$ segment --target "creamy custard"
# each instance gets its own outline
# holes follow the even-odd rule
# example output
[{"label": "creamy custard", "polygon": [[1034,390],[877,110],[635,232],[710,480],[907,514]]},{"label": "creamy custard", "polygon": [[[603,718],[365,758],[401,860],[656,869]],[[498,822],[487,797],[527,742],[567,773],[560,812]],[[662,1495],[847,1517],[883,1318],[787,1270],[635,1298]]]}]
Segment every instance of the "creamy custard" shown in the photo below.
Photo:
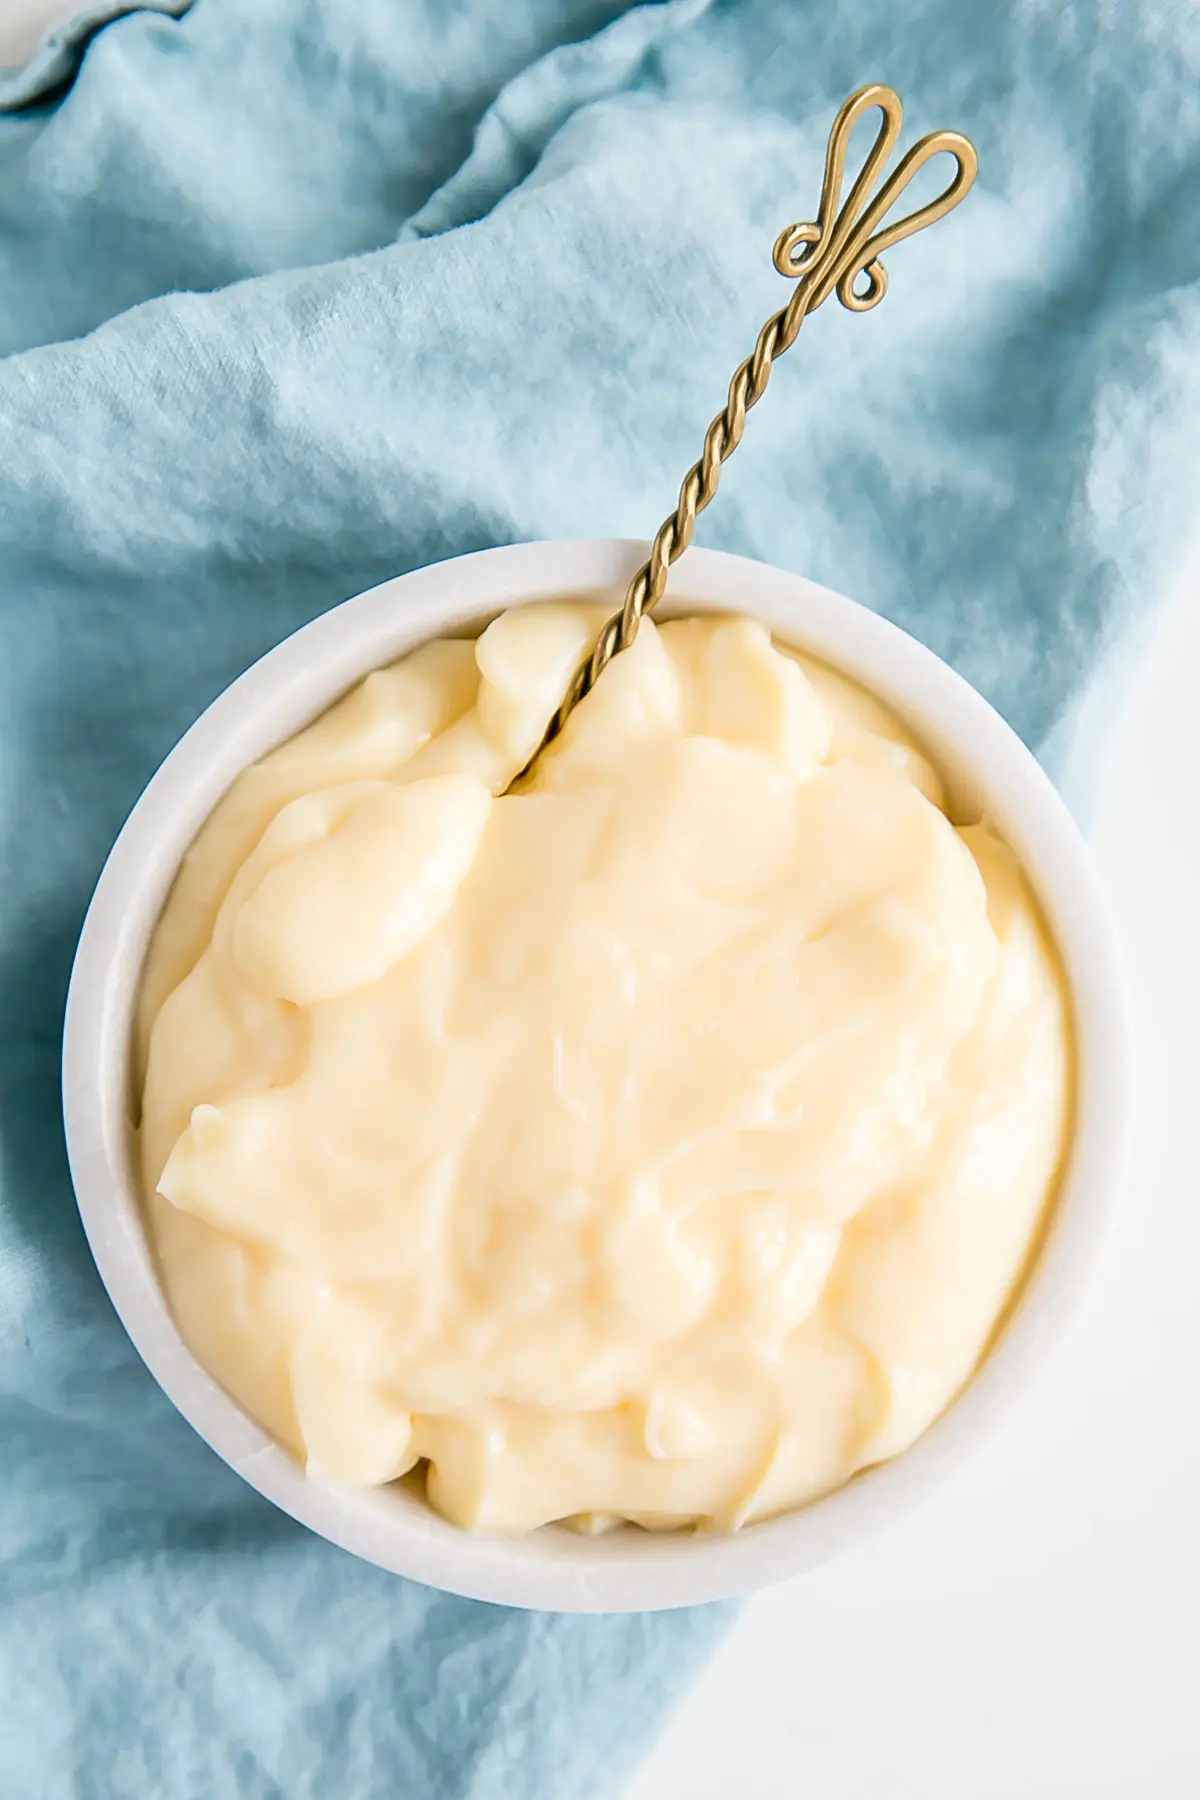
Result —
[{"label": "creamy custard", "polygon": [[513,1530],[550,1522],[737,1525],[799,1505],[912,1444],[968,1381],[1023,1271],[1055,1182],[1071,1107],[1069,1026],[1058,967],[1013,854],[983,823],[951,824],[937,773],[893,715],[845,678],[776,646],[763,626],[738,618],[646,623],[517,790],[507,794],[604,615],[588,605],[515,609],[473,641],[435,642],[369,677],[329,712],[235,781],[188,852],[151,944],[138,1018],[141,1173],[159,1267],[180,1331],[209,1372],[316,1476],[379,1485],[422,1467],[430,1503],[460,1525]]}]

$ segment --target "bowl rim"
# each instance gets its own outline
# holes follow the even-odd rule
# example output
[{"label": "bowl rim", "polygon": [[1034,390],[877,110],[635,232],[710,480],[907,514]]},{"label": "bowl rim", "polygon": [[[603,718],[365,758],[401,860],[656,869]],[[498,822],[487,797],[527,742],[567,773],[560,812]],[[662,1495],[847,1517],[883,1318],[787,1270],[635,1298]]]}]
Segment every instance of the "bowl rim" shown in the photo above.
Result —
[{"label": "bowl rim", "polygon": [[102,870],[83,927],[71,976],[64,1031],[63,1092],[67,1149],[80,1215],[101,1279],[138,1353],[177,1409],[224,1460],[259,1492],[323,1537],[380,1566],[448,1592],[502,1604],[559,1611],[653,1610],[729,1598],[799,1574],[869,1539],[927,1498],[983,1444],[1032,1385],[1079,1304],[1124,1177],[1132,1123],[1132,1028],[1116,933],[1081,836],[1059,795],[1030,751],[983,697],[925,646],[882,616],[804,578],[739,556],[693,547],[679,564],[663,612],[742,612],[761,618],[783,640],[857,679],[906,720],[971,803],[980,803],[1021,859],[1062,959],[1075,1031],[1075,1112],[1071,1145],[1047,1232],[996,1342],[958,1399],[910,1449],[801,1510],[730,1535],[622,1532],[591,1540],[552,1526],[526,1536],[462,1532],[410,1495],[312,1481],[198,1365],[174,1326],[155,1272],[129,1150],[129,1032],[146,944],[182,855],[217,800],[241,769],[308,722],[362,676],[430,637],[463,629],[513,604],[579,595],[619,600],[649,545],[625,539],[580,539],[512,545],[452,558],[393,578],[338,605],[282,641],[221,693],[167,756],[133,808]]}]

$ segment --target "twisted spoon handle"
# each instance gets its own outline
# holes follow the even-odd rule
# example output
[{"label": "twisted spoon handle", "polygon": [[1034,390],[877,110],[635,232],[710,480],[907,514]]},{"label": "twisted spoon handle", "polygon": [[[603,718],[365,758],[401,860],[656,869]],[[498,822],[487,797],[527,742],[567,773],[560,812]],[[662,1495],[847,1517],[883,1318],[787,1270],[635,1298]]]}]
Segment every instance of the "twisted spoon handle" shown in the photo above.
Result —
[{"label": "twisted spoon handle", "polygon": [[[739,366],[730,383],[726,404],[707,429],[702,454],[683,479],[676,508],[659,527],[648,559],[631,580],[621,610],[605,623],[591,654],[576,673],[532,760],[560,733],[572,710],[589,693],[612,658],[634,642],[643,614],[655,606],[665,590],[669,569],[692,541],[697,517],[717,492],[721,467],[742,439],[747,414],[766,391],[773,362],[794,344],[803,320],[835,290],[842,305],[855,313],[870,310],[884,297],[888,280],[880,258],[884,250],[949,213],[967,193],[977,173],[977,155],[969,140],[957,132],[939,131],[926,136],[907,153],[873,199],[868,201],[878,175],[899,138],[903,105],[893,89],[879,83],[858,89],[842,106],[830,132],[819,212],[816,222],[795,224],[782,232],[773,250],[776,269],[799,283],[789,302],[763,325],[752,355]],[[882,231],[876,229],[918,170],[941,150],[955,158],[956,170],[947,188],[933,200]],[[843,207],[838,211],[849,137],[857,121],[873,106],[883,115],[876,139]],[[868,284],[859,292],[855,285],[864,273]]]}]

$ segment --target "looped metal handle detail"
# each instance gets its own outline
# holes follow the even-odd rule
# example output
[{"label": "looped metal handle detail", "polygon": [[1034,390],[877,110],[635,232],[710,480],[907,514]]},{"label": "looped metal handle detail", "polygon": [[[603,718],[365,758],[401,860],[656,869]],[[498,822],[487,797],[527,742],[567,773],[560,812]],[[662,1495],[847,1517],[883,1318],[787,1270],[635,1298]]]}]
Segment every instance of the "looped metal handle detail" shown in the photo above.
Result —
[{"label": "looped metal handle detail", "polygon": [[[528,767],[548,742],[558,735],[574,707],[588,694],[611,659],[635,640],[642,615],[656,605],[665,589],[669,568],[693,539],[696,518],[717,492],[721,466],[741,441],[747,412],[765,392],[772,363],[794,343],[804,318],[835,291],[842,306],[853,312],[868,312],[884,298],[889,281],[880,257],[892,246],[945,216],[963,199],[976,178],[978,157],[969,139],[954,131],[939,131],[926,136],[910,149],[877,193],[876,182],[899,137],[904,109],[894,90],[880,83],[859,88],[842,106],[831,128],[817,220],[790,225],[777,239],[773,254],[777,270],[798,283],[790,302],[763,325],[753,353],[733,374],[725,407],[708,427],[701,457],[684,478],[675,512],[661,524],[648,559],[629,584],[622,609],[605,624],[590,657],[578,670]],[[882,230],[882,221],[919,170],[941,151],[951,154],[957,167],[949,185],[936,198]],[[844,204],[840,203],[849,138],[858,120],[874,106],[881,114],[880,130]],[[855,285],[864,274],[868,284],[860,292]]]},{"label": "looped metal handle detail", "polygon": [[[879,259],[884,251],[944,216],[957,205],[975,180],[978,160],[972,143],[958,132],[940,131],[928,135],[908,152],[872,201],[863,207],[899,137],[903,106],[894,91],[879,83],[860,89],[841,108],[830,133],[818,221],[793,225],[780,234],[774,249],[775,267],[786,277],[803,279],[809,288],[805,314],[811,313],[835,290],[842,305],[856,313],[872,309],[887,292],[887,273]],[[953,157],[957,168],[948,186],[939,196],[880,232],[877,228],[921,167],[942,151]],[[873,107],[880,109],[881,122],[877,137],[844,206],[838,211],[849,139],[855,125]],[[854,284],[863,272],[868,276],[868,288],[858,293]]]}]

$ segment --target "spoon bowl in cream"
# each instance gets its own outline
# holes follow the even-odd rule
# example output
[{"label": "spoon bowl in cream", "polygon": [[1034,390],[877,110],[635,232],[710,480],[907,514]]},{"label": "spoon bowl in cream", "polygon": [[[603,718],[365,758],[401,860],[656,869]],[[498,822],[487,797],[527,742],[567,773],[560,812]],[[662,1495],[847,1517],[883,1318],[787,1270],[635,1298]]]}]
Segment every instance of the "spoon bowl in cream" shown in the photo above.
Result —
[{"label": "spoon bowl in cream", "polygon": [[615,540],[515,546],[456,559],[386,583],[323,616],[272,651],[220,696],[168,757],[135,807],[103,871],[82,934],[70,990],[64,1050],[64,1097],[69,1155],[81,1214],[101,1276],[136,1348],[179,1410],[223,1458],[257,1489],[310,1528],[366,1559],[430,1585],[496,1602],[557,1610],[643,1610],[741,1594],[800,1572],[865,1540],[919,1501],[966,1459],[1035,1379],[1083,1288],[1123,1170],[1130,1115],[1129,1029],[1114,935],[1078,832],[1049,780],[1021,741],[973,689],[916,641],[868,610],[795,576],[735,557],[693,549],[677,570],[663,614],[744,613],[762,621],[778,640],[822,660],[868,689],[911,729],[941,774],[958,815],[984,814],[1019,858],[1060,958],[1070,1010],[1075,1066],[1074,1110],[1069,1145],[1044,1234],[1020,1290],[977,1374],[950,1408],[911,1448],[798,1511],[748,1526],[739,1533],[647,1533],[631,1527],[592,1538],[553,1525],[519,1536],[463,1531],[436,1514],[408,1484],[355,1489],[308,1476],[193,1359],[164,1300],[140,1201],[132,1140],[131,1036],[147,945],[182,857],[216,803],[240,771],[309,722],[362,677],[430,638],[470,631],[514,604],[571,597],[617,604],[645,546]]}]

